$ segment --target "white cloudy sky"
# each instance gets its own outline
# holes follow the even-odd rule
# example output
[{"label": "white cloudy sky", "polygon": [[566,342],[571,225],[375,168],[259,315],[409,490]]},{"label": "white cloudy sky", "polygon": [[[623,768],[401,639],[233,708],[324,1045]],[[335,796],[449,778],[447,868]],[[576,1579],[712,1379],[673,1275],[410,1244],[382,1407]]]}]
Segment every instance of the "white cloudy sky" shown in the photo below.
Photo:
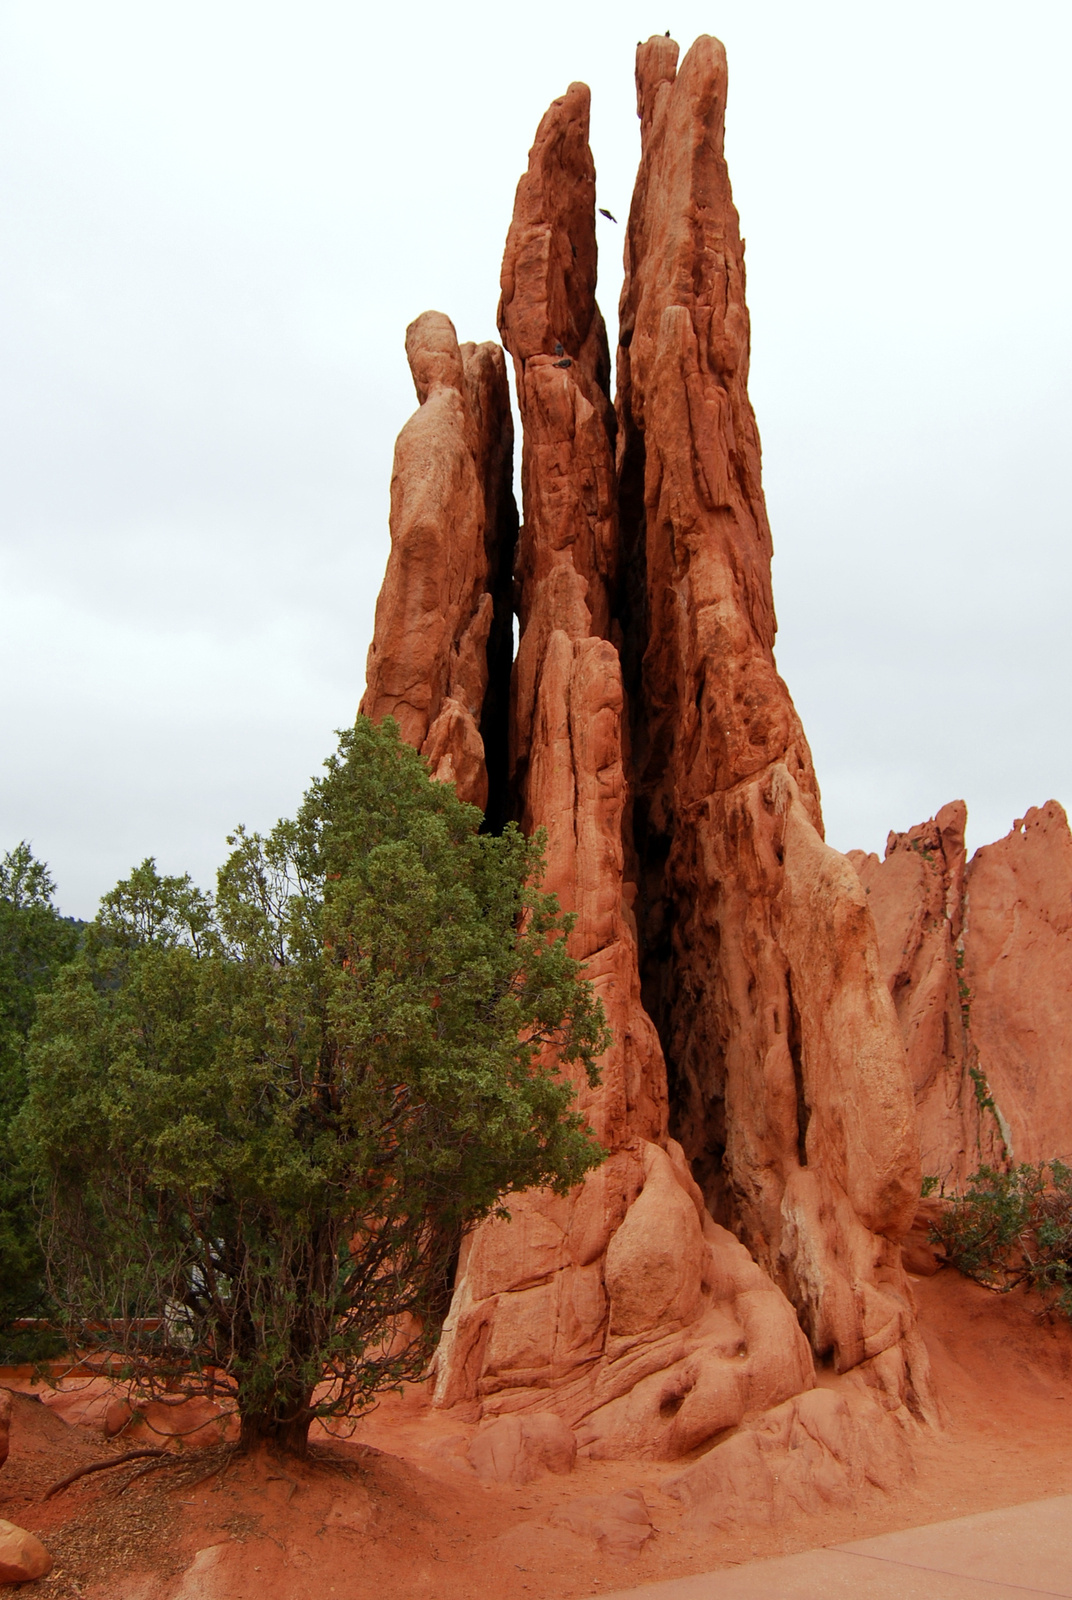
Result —
[{"label": "white cloudy sky", "polygon": [[[304,0],[0,0],[0,848],[27,836],[55,870],[65,911],[91,915],[97,896],[146,853],[209,884],[229,827],[288,813],[357,704],[386,543],[392,439],[414,404],[403,355],[404,325],[427,306],[448,311],[463,337],[493,337],[498,268],[514,187],[542,109],[576,77],[591,84],[600,202],[624,218],[639,146],[631,77],[635,40],[669,27],[681,43],[715,31],[731,56],[728,155],[748,250],[754,381],[775,543],[780,662],[812,738],[832,843],[873,847],[957,795],[969,801],[973,845],[1000,835],[1031,803],[1072,798],[1069,174],[1068,0],[912,0],[893,6],[838,0],[730,0],[723,3],[545,0],[539,6]],[[621,230],[601,223],[602,303],[612,326],[620,275]]]}]

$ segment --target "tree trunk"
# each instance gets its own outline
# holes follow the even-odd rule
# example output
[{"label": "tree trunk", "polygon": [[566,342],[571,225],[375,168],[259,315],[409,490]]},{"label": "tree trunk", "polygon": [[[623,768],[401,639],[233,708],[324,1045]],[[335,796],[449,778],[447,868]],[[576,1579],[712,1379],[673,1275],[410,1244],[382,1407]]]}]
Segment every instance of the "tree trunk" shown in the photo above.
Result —
[{"label": "tree trunk", "polygon": [[262,1413],[247,1413],[242,1411],[240,1398],[240,1448],[246,1451],[266,1447],[279,1453],[304,1458],[308,1450],[308,1435],[313,1415],[304,1404],[296,1415],[279,1417]]}]

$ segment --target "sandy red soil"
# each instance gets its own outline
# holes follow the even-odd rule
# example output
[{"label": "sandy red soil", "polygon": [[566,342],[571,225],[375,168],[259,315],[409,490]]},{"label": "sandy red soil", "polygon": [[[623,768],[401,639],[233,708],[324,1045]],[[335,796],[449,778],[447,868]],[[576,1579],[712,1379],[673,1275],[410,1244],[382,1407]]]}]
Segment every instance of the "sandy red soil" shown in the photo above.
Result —
[{"label": "sandy red soil", "polygon": [[[999,1298],[947,1271],[915,1285],[946,1422],[941,1432],[920,1429],[911,1443],[916,1472],[896,1494],[870,1490],[852,1507],[740,1533],[695,1534],[682,1528],[682,1507],[660,1487],[682,1464],[580,1462],[569,1477],[544,1476],[522,1488],[480,1482],[451,1446],[473,1427],[462,1415],[431,1412],[421,1387],[387,1398],[348,1441],[320,1440],[307,1464],[234,1457],[227,1449],[182,1450],[182,1462],[131,1480],[143,1462],[89,1477],[45,1503],[43,1490],[75,1467],[131,1447],[132,1438],[106,1442],[97,1428],[71,1425],[29,1392],[16,1396],[10,1461],[0,1474],[0,1516],[36,1531],[57,1557],[52,1577],[20,1588],[20,1595],[98,1600],[390,1600],[427,1595],[440,1600],[485,1600],[511,1593],[529,1600],[564,1600],[1072,1491],[1072,1326],[1045,1320],[1022,1295]],[[573,1500],[640,1487],[657,1531],[635,1560],[616,1559],[551,1519]],[[0,1382],[29,1391],[26,1375],[0,1372]]]}]

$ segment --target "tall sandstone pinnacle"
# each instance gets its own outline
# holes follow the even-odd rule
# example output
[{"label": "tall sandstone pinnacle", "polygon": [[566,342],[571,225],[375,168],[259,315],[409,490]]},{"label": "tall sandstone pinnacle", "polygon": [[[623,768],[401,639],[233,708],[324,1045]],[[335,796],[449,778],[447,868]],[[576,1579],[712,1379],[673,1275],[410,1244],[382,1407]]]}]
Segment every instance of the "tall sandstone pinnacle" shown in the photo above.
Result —
[{"label": "tall sandstone pinnacle", "polygon": [[717,1216],[730,1219],[759,1262],[788,1290],[817,1354],[830,1354],[841,1371],[881,1356],[884,1377],[895,1392],[907,1393],[904,1354],[911,1350],[921,1388],[924,1364],[897,1247],[915,1212],[920,1180],[911,1088],[896,1016],[880,972],[876,935],[859,881],[846,859],[823,843],[818,792],[804,734],[772,656],[775,622],[770,579],[771,544],[760,480],[759,440],[747,392],[749,341],[742,246],[723,153],[727,66],[718,40],[699,38],[677,72],[677,47],[661,38],[638,48],[637,82],[643,150],[628,228],[618,381],[623,567],[633,575],[623,633],[636,680],[634,740],[636,845],[647,872],[641,889],[645,987],[668,1056],[680,1138]]},{"label": "tall sandstone pinnacle", "polygon": [[497,802],[489,793],[489,770],[501,794],[505,778],[508,692],[511,653],[512,565],[517,522],[512,485],[513,431],[505,366],[501,349],[493,343],[459,345],[452,322],[439,312],[425,312],[406,329],[406,352],[420,404],[397,439],[391,486],[391,552],[377,607],[361,713],[378,722],[392,715],[404,739],[426,755],[435,778],[455,783],[460,797],[491,813]]},{"label": "tall sandstone pinnacle", "polygon": [[602,998],[614,1036],[595,1092],[578,1083],[579,1099],[609,1159],[566,1199],[533,1192],[511,1203],[512,1221],[484,1223],[467,1243],[437,1360],[436,1403],[478,1406],[481,1416],[553,1408],[591,1455],[679,1457],[750,1415],[788,1404],[815,1385],[813,1351],[863,1378],[851,1392],[878,1420],[925,1409],[929,1383],[898,1248],[919,1194],[918,1148],[905,1054],[864,893],[850,865],[822,842],[818,792],[804,735],[774,665],[769,536],[760,486],[758,437],[747,396],[748,327],[738,226],[721,151],[726,77],[722,46],[700,38],[676,72],[677,46],[660,38],[637,50],[642,156],[628,231],[615,415],[604,326],[596,304],[595,173],[588,142],[589,90],[576,83],[545,114],[519,185],[503,262],[499,328],[513,362],[523,429],[523,521],[514,573],[520,640],[509,683],[508,757],[500,762],[505,657],[486,648],[500,614],[506,546],[493,543],[483,417],[505,438],[501,403],[473,405],[470,366],[445,318],[427,312],[406,336],[421,407],[399,438],[392,489],[392,553],[379,606],[363,711],[397,716],[405,736],[466,796],[547,835],[547,886],[577,918],[570,942]]},{"label": "tall sandstone pinnacle", "polygon": [[595,171],[588,143],[589,90],[575,83],[542,120],[517,196],[503,261],[499,325],[505,347],[513,356],[523,435],[522,483],[524,514],[519,546],[520,638],[512,688],[510,761],[513,789],[524,831],[547,830],[547,887],[577,919],[570,942],[603,1002],[616,1041],[602,1063],[602,1084],[594,1093],[578,1081],[579,1099],[601,1141],[611,1150],[632,1136],[662,1140],[667,1130],[666,1071],[655,1029],[641,1005],[634,918],[635,882],[627,882],[622,834],[627,788],[623,749],[624,704],[619,652],[609,638],[618,537],[612,406],[607,390],[610,367],[605,328],[596,303]]}]

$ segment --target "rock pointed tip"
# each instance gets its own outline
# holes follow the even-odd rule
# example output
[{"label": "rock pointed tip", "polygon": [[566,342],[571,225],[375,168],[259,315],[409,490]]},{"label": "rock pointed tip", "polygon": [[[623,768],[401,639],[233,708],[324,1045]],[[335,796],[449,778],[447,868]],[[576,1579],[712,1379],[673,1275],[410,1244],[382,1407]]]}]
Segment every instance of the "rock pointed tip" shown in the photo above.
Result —
[{"label": "rock pointed tip", "polygon": [[460,390],[462,382],[462,363],[455,329],[451,319],[441,312],[431,310],[421,313],[406,329],[405,349],[419,401],[423,405],[433,388],[444,386]]},{"label": "rock pointed tip", "polygon": [[716,36],[704,34],[697,36],[686,55],[686,60],[698,56],[704,58],[712,69],[725,71],[727,64],[727,54],[725,46]]},{"label": "rock pointed tip", "polygon": [[564,94],[557,97],[551,102],[538,127],[534,144],[530,152],[530,167],[536,152],[550,139],[554,139],[563,126],[580,124],[584,138],[587,142],[590,113],[591,91],[587,84],[577,81],[571,83]]},{"label": "rock pointed tip", "polygon": [[944,832],[950,831],[958,835],[962,848],[967,819],[967,809],[966,802],[960,798],[943,805],[936,814],[935,821],[939,829]]},{"label": "rock pointed tip", "polygon": [[655,35],[637,46],[636,61],[637,114],[646,125],[650,119],[652,102],[658,87],[665,82],[672,83],[676,77],[679,48],[676,42],[667,35]]}]

